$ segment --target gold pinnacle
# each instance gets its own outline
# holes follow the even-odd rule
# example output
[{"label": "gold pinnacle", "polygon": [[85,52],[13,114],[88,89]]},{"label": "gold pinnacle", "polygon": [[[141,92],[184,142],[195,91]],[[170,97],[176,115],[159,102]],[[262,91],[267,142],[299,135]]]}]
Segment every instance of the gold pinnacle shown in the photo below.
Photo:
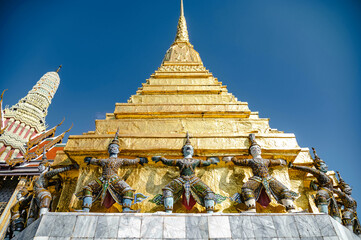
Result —
[{"label": "gold pinnacle", "polygon": [[181,0],[181,7],[180,12],[180,16],[184,16],[184,11],[183,4],[183,0]]},{"label": "gold pinnacle", "polygon": [[62,67],[62,65],[60,65],[56,71],[58,73]]},{"label": "gold pinnacle", "polygon": [[189,44],[189,37],[186,22],[186,18],[185,20],[184,13],[183,0],[181,0],[180,13],[180,17],[178,22],[176,38],[175,37],[175,42],[188,42]]}]

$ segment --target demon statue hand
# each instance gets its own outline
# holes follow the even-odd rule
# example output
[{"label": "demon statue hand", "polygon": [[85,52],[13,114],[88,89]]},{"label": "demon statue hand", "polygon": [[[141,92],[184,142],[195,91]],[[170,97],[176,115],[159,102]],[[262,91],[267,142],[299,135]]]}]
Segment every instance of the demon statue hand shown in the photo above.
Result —
[{"label": "demon statue hand", "polygon": [[157,195],[150,201],[159,205],[163,203],[166,213],[172,213],[174,203],[177,202],[182,196],[182,203],[189,211],[197,203],[205,207],[208,213],[213,213],[215,203],[219,203],[226,199],[224,197],[214,193],[210,188],[197,177],[195,175],[195,167],[207,166],[218,163],[219,159],[214,157],[203,160],[193,158],[194,150],[190,142],[188,132],[186,142],[182,149],[184,159],[168,159],[158,156],[152,157],[153,162],[158,162],[160,161],[164,164],[170,166],[177,166],[180,171],[180,176],[172,181],[163,188],[163,196],[160,194]]},{"label": "demon statue hand", "polygon": [[327,174],[328,168],[326,164],[323,160],[319,158],[314,148],[312,148],[314,155],[313,164],[315,168],[308,167],[304,166],[296,166],[291,163],[289,165],[290,168],[312,174],[318,181],[311,181],[310,188],[317,191],[315,201],[320,213],[325,213],[330,215],[338,221],[340,222],[340,216],[336,200],[333,196],[333,182],[331,178]]},{"label": "demon statue hand", "polygon": [[85,212],[89,212],[93,203],[100,198],[101,203],[104,207],[109,208],[116,202],[122,206],[122,212],[135,212],[130,208],[133,204],[133,199],[135,204],[146,198],[144,195],[140,194],[135,195],[140,197],[134,201],[134,194],[135,190],[130,187],[122,178],[117,175],[118,169],[123,166],[128,166],[138,164],[138,163],[142,165],[148,162],[147,158],[125,159],[118,158],[119,149],[118,130],[114,138],[108,146],[109,159],[97,159],[89,157],[85,157],[84,161],[88,164],[102,166],[102,176],[95,180],[94,180],[84,187],[82,191],[75,195],[83,200],[82,210]]},{"label": "demon statue hand", "polygon": [[339,177],[339,181],[338,188],[341,190],[335,189],[333,189],[333,192],[337,194],[341,201],[341,205],[343,206],[342,213],[342,221],[343,225],[347,227],[349,230],[354,232],[355,234],[360,235],[361,233],[361,228],[359,220],[357,216],[357,203],[353,197],[351,196],[352,192],[352,188],[342,179],[338,171],[337,170],[338,179]]},{"label": "demon statue hand", "polygon": [[17,197],[17,201],[11,209],[10,231],[12,237],[14,237],[20,233],[24,228],[27,215],[27,209],[29,208],[31,200],[32,200],[33,196],[34,195],[30,194],[26,187],[22,187],[16,196]]},{"label": "demon statue hand", "polygon": [[[298,197],[298,194],[290,190],[280,182],[269,174],[269,167],[281,165],[286,167],[287,163],[284,159],[263,159],[261,156],[261,148],[255,140],[255,135],[250,133],[249,137],[251,144],[249,151],[253,158],[251,159],[237,159],[236,157],[230,158],[235,165],[251,167],[254,175],[242,186],[241,194],[237,193],[230,199],[240,203],[242,202],[247,206],[248,212],[256,212],[256,201],[266,208],[271,201],[272,195],[277,201],[285,206],[287,211],[291,212],[295,210],[293,202],[296,197]],[[224,161],[229,161],[229,157],[224,157]]]},{"label": "demon statue hand", "polygon": [[58,174],[75,168],[79,168],[80,167],[76,164],[50,170],[50,164],[47,160],[45,150],[43,154],[43,159],[41,163],[40,163],[38,167],[40,173],[41,174],[33,179],[35,197],[36,205],[38,206],[39,210],[39,216],[40,216],[48,212],[52,198],[51,194],[50,193],[47,189],[48,185],[49,187],[49,182],[52,178]]}]

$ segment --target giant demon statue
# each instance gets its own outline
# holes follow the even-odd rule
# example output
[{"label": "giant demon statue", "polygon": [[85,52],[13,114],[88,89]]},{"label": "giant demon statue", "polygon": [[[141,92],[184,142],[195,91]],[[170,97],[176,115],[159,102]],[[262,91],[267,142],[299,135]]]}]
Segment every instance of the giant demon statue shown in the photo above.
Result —
[{"label": "giant demon statue", "polygon": [[59,168],[51,170],[50,169],[50,163],[47,161],[46,156],[45,150],[44,150],[42,163],[41,161],[38,168],[40,173],[40,175],[33,180],[36,205],[38,206],[39,210],[39,214],[40,216],[48,212],[52,198],[51,193],[46,189],[49,185],[49,181],[55,176],[60,173],[71,170],[71,169],[80,167],[76,164],[75,164]]},{"label": "giant demon statue", "polygon": [[9,234],[8,239],[9,239],[18,235],[25,227],[26,220],[27,216],[27,211],[30,205],[30,203],[33,198],[33,194],[29,193],[29,192],[26,186],[23,186],[19,191],[16,196],[17,197],[17,201],[12,207],[10,211],[11,212],[11,216],[9,228]]},{"label": "giant demon statue", "polygon": [[352,192],[352,189],[349,184],[348,184],[343,180],[338,171],[337,170],[338,179],[339,177],[339,182],[338,186],[340,190],[336,189],[332,190],[338,195],[341,200],[340,206],[341,205],[343,206],[342,211],[342,223],[351,231],[358,235],[361,235],[361,228],[359,220],[357,216],[357,203],[355,199],[351,196]]},{"label": "giant demon statue", "polygon": [[78,167],[77,163],[71,165],[50,170],[51,166],[46,157],[46,152],[44,147],[42,162],[38,165],[39,174],[41,175],[35,177],[30,183],[20,189],[17,195],[17,201],[11,209],[11,214],[10,227],[6,240],[17,235],[24,229],[25,225],[28,226],[33,222],[34,222],[37,217],[47,213],[49,210],[52,199],[52,196],[48,189],[48,187],[58,183],[52,179],[52,178],[58,174]]},{"label": "giant demon statue", "polygon": [[195,169],[198,167],[207,166],[218,163],[219,159],[214,157],[203,160],[193,158],[194,149],[190,142],[188,133],[187,131],[186,142],[182,149],[184,158],[180,159],[168,159],[158,156],[152,157],[152,161],[158,162],[160,161],[164,164],[170,166],[177,166],[180,171],[180,176],[172,181],[163,188],[163,196],[159,194],[152,199],[152,202],[159,204],[163,203],[167,213],[171,213],[173,209],[173,204],[179,200],[182,196],[182,203],[189,211],[197,203],[205,207],[208,213],[213,213],[215,203],[219,203],[226,199],[223,196],[216,194],[199,178],[195,174]]},{"label": "giant demon statue", "polygon": [[304,166],[296,166],[291,163],[289,165],[290,168],[312,174],[318,181],[311,181],[310,188],[317,191],[315,202],[320,212],[324,213],[329,214],[338,221],[340,221],[340,216],[339,211],[336,200],[333,195],[333,182],[331,178],[326,174],[328,170],[328,166],[326,164],[323,160],[319,158],[314,148],[312,148],[314,155],[313,164],[315,168],[308,167]]},{"label": "giant demon statue", "polygon": [[[292,212],[295,208],[293,202],[298,195],[298,194],[290,190],[280,182],[269,174],[269,167],[274,166],[286,166],[287,162],[282,159],[263,159],[261,156],[261,147],[256,142],[254,134],[250,134],[249,137],[251,144],[249,151],[253,158],[251,159],[238,159],[235,157],[231,158],[232,162],[236,165],[251,167],[254,175],[242,186],[241,194],[237,193],[230,199],[240,203],[243,202],[247,207],[249,212],[256,212],[256,200],[265,208],[271,201],[272,195],[277,201],[285,206],[287,211]],[[228,162],[231,159],[225,156],[224,161]]]},{"label": "giant demon statue", "polygon": [[108,146],[109,159],[97,159],[90,157],[85,157],[84,162],[88,164],[97,165],[102,167],[102,175],[98,179],[94,180],[84,187],[82,191],[75,195],[83,199],[83,212],[89,212],[93,202],[100,198],[101,200],[101,204],[107,208],[109,208],[116,202],[122,206],[122,212],[134,212],[131,208],[132,205],[146,198],[143,194],[137,194],[138,198],[134,201],[134,194],[135,190],[130,187],[117,173],[120,167],[134,165],[138,163],[142,165],[148,162],[147,158],[142,157],[135,159],[124,159],[118,158],[119,150],[119,141],[118,136],[119,128],[114,138]]}]

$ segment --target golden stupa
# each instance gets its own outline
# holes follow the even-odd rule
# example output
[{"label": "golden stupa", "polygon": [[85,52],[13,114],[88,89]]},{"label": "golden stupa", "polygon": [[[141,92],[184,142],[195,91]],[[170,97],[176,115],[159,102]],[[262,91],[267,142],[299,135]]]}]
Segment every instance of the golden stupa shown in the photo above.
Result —
[{"label": "golden stupa", "polygon": [[[159,155],[171,158],[182,158],[181,149],[184,143],[186,132],[189,132],[195,151],[194,157],[204,159],[210,156],[236,156],[240,158],[249,158],[248,151],[249,145],[248,134],[255,133],[263,151],[263,158],[282,158],[294,164],[311,166],[312,159],[308,148],[300,148],[294,134],[272,129],[267,118],[259,118],[258,112],[251,112],[247,102],[238,101],[217,78],[205,68],[198,53],[190,42],[182,5],[175,40],[166,53],[161,65],[126,103],[116,103],[114,112],[106,114],[105,120],[96,120],[96,129],[83,134],[70,136],[65,148],[57,154],[54,165],[68,164],[70,160],[75,160],[80,166],[79,170],[62,174],[64,184],[61,192],[53,203],[53,211],[72,211],[81,208],[81,202],[74,194],[91,181],[101,175],[101,168],[94,166],[87,166],[84,162],[84,157],[108,158],[107,147],[119,127],[120,152],[119,157],[123,158],[148,157]],[[158,206],[148,200],[162,192],[163,187],[178,175],[177,169],[150,161],[144,166],[120,168],[119,173],[133,189],[150,197],[146,200],[133,208],[148,213],[164,210],[162,206]],[[237,192],[252,174],[251,168],[235,166],[231,163],[221,162],[216,166],[198,169],[196,174],[217,193],[230,197]],[[310,176],[305,173],[293,171],[284,166],[271,168],[272,175],[293,191],[297,192],[301,195],[295,202],[296,210],[302,211],[308,209],[309,212],[319,212],[311,196],[316,193],[309,189]],[[246,207],[227,200],[216,206],[215,211],[227,213],[243,211]],[[286,212],[284,207],[273,199],[267,209],[257,205],[257,212]],[[94,212],[121,212],[121,206],[117,204],[107,210],[96,202],[90,210]],[[174,212],[189,212],[178,202],[174,207]],[[204,208],[197,204],[190,212],[205,212]]]}]

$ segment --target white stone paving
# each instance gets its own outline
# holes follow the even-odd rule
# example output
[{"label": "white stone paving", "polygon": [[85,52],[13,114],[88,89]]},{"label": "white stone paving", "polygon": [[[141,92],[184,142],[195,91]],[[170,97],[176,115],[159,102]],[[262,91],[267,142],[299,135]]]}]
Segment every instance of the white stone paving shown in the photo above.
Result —
[{"label": "white stone paving", "polygon": [[142,218],[141,233],[141,238],[148,239],[162,239],[163,237],[163,217],[159,216],[146,216]]},{"label": "white stone paving", "polygon": [[125,216],[124,217],[120,217],[119,223],[118,234],[118,238],[123,238],[127,239],[136,238],[140,238],[141,236],[141,218],[137,217],[129,216],[130,217]]},{"label": "white stone paving", "polygon": [[163,238],[181,239],[185,239],[186,237],[186,230],[185,217],[173,217],[169,216],[171,217],[164,217],[164,227]]},{"label": "white stone paving", "polygon": [[84,238],[89,237],[87,238],[93,237],[95,236],[95,232],[98,219],[98,217],[96,216],[88,216],[84,215],[86,216],[78,216],[74,229],[72,236],[75,237],[80,237]]},{"label": "white stone paving", "polygon": [[209,238],[230,238],[232,237],[229,220],[228,216],[210,216],[209,215],[208,220]]}]

